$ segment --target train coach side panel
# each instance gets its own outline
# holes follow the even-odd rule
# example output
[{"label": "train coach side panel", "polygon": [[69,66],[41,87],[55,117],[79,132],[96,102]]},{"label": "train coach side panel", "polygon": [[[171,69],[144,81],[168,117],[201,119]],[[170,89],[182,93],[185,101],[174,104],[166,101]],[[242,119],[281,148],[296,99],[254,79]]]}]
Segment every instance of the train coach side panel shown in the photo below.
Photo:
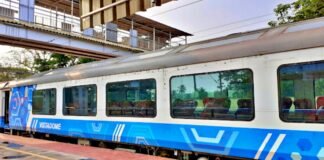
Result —
[{"label": "train coach side panel", "polygon": [[35,87],[36,86],[32,85],[31,86],[27,86],[19,87],[12,88],[12,94],[10,99],[9,112],[9,124],[10,128],[18,130],[25,130],[27,129],[27,125],[30,120],[30,116],[32,107],[32,96],[34,89],[35,91]]},{"label": "train coach side panel", "polygon": [[289,159],[292,157],[301,157],[304,159],[313,159],[324,158],[324,132],[310,131],[301,131],[246,128],[241,128],[206,126],[193,125],[173,124],[148,123],[118,122],[74,120],[50,119],[44,119],[34,118],[31,123],[31,129],[34,131],[69,136],[84,138],[105,140],[106,141],[120,142],[134,144],[156,146],[174,149],[225,155],[230,156],[250,158],[261,159]]}]

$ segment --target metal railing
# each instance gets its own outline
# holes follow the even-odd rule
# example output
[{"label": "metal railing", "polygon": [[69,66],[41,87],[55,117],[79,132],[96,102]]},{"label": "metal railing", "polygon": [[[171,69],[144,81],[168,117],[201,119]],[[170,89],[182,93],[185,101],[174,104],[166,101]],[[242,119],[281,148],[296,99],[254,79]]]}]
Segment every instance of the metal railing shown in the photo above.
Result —
[{"label": "metal railing", "polygon": [[[58,10],[57,8],[53,9],[44,8],[39,6],[28,6],[19,4],[19,0],[0,0],[0,16],[20,21],[31,23],[39,26],[46,27],[78,35],[87,36],[98,39],[109,41],[106,32],[108,31],[105,26],[97,26],[93,28],[92,34],[86,34],[81,30],[80,25],[80,18],[71,15],[62,10]],[[139,34],[135,36],[131,35],[129,31],[119,29],[114,31],[110,30],[108,32],[114,32],[117,36],[116,40],[111,41],[118,43],[137,48],[145,50],[154,50],[183,45],[187,42],[185,37],[180,37],[169,39],[165,39],[165,37],[168,37],[167,33],[162,33],[167,35],[163,38],[159,37],[153,37],[153,33],[149,35],[143,35]],[[25,21],[21,19],[20,14],[21,10],[28,13],[29,12],[33,12],[33,16],[30,21]],[[160,31],[156,30],[156,32],[162,32]]]}]

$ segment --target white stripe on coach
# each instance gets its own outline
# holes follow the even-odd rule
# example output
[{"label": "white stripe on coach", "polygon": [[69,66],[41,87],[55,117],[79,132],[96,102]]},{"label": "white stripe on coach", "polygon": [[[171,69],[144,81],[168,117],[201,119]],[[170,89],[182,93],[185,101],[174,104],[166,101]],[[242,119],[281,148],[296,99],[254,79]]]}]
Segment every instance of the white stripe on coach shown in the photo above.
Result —
[{"label": "white stripe on coach", "polygon": [[260,156],[266,145],[269,141],[272,135],[272,133],[268,133],[264,140],[263,141],[259,149],[258,150],[257,154],[255,155],[254,159],[259,159]]},{"label": "white stripe on coach", "polygon": [[125,127],[125,124],[120,125],[122,126],[119,133],[117,138],[117,142],[120,142],[121,140],[121,136]]},{"label": "white stripe on coach", "polygon": [[280,134],[272,147],[266,158],[266,160],[271,160],[273,157],[275,153],[284,139],[286,135],[287,134]]},{"label": "white stripe on coach", "polygon": [[112,141],[115,141],[115,136],[117,131],[119,127],[119,124],[117,124],[112,135]]}]

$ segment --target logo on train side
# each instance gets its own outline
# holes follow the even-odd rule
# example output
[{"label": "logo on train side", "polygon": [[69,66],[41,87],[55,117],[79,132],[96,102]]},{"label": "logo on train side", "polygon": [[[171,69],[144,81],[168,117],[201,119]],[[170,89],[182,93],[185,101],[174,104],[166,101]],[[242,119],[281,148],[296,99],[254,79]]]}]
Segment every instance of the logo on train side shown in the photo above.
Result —
[{"label": "logo on train side", "polygon": [[44,122],[40,122],[39,125],[40,128],[43,129],[50,129],[57,130],[61,130],[61,125],[62,127],[61,123],[52,123]]}]

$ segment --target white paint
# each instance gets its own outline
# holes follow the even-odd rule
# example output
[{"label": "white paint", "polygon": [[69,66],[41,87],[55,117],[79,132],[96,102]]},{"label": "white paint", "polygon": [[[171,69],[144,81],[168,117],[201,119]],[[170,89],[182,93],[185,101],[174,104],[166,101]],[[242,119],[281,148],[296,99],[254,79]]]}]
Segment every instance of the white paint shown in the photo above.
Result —
[{"label": "white paint", "polygon": [[224,130],[220,130],[216,136],[215,138],[202,137],[201,138],[198,134],[196,130],[197,129],[191,128],[191,130],[196,140],[199,142],[211,143],[218,144],[220,141],[225,131]]},{"label": "white paint", "polygon": [[121,141],[121,137],[125,127],[125,124],[120,125],[122,126],[117,136],[117,142],[120,142]]},{"label": "white paint", "polygon": [[297,152],[292,152],[291,155],[291,159],[294,160],[301,160],[302,159],[301,155]]},{"label": "white paint", "polygon": [[271,160],[276,152],[280,145],[284,139],[286,135],[284,134],[280,134],[272,147],[266,158],[266,160]]},{"label": "white paint", "polygon": [[[205,126],[226,126],[244,128],[263,128],[272,129],[295,130],[316,131],[324,131],[322,124],[310,123],[286,123],[280,120],[278,110],[278,101],[277,70],[280,65],[284,64],[324,60],[324,47],[308,49],[285,52],[275,54],[242,58],[206,63],[183,66],[181,69],[177,67],[155,70],[98,77],[45,84],[38,84],[36,89],[57,88],[57,112],[56,116],[38,115],[30,115],[30,118],[66,119],[75,120],[83,120],[121,122],[159,123],[176,124],[189,124]],[[249,122],[241,121],[211,120],[183,119],[175,119],[170,116],[170,103],[169,90],[170,86],[169,81],[172,76],[196,73],[210,72],[237,69],[243,68],[250,68],[253,72],[254,83],[255,115],[255,119]],[[157,116],[153,118],[111,117],[107,117],[105,112],[106,108],[106,84],[110,82],[144,79],[152,78],[156,79],[157,91]],[[63,87],[74,86],[77,85],[97,84],[97,115],[92,117],[80,116],[63,116],[62,112],[63,96]]]},{"label": "white paint", "polygon": [[260,156],[266,145],[269,141],[272,135],[271,133],[268,133],[264,140],[263,141],[260,147],[257,152],[257,153],[254,158],[255,159],[259,159]]},{"label": "white paint", "polygon": [[324,160],[324,148],[323,146],[319,152],[318,152],[317,156],[319,160]]}]

